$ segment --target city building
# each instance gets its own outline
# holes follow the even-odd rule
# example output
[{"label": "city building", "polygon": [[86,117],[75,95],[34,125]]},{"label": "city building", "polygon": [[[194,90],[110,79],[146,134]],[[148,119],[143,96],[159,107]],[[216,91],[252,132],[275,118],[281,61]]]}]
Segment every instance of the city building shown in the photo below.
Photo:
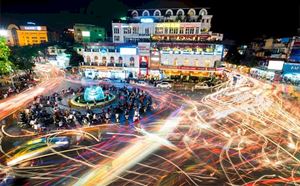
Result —
[{"label": "city building", "polygon": [[30,23],[30,24],[18,26],[14,24],[10,24],[7,29],[8,31],[8,41],[7,39],[8,44],[13,46],[14,45],[22,46],[39,44],[48,42],[48,36],[47,27],[45,26],[36,26],[35,23]]},{"label": "city building", "polygon": [[223,34],[213,33],[210,31],[211,27],[211,21],[213,16],[208,14],[207,8],[173,8],[171,9],[146,9],[128,10],[128,14],[126,18],[117,19],[113,20],[112,27],[113,42],[118,43],[130,42],[147,41],[197,41],[195,42],[204,41],[221,41],[223,38]]},{"label": "city building", "polygon": [[97,42],[104,41],[106,37],[105,29],[104,28],[89,24],[75,24],[74,27],[74,38],[75,42],[80,43]]},{"label": "city building", "polygon": [[51,46],[47,47],[47,61],[52,64],[60,68],[67,68],[69,66],[70,58],[70,54],[67,54],[65,53],[66,49],[61,48],[55,45],[53,46]]},{"label": "city building", "polygon": [[124,79],[129,77],[136,78],[139,76],[139,59],[138,50],[136,45],[126,44],[105,43],[90,43],[86,45],[82,48],[78,47],[77,48],[78,53],[83,55],[84,59],[84,63],[81,64],[81,68],[86,77],[93,78],[97,77],[100,78],[117,78]]},{"label": "city building", "polygon": [[210,31],[212,15],[208,15],[207,9],[203,8],[192,8],[188,9],[175,8],[171,9],[128,10],[128,17],[112,21],[112,25],[113,43],[88,43],[82,48],[77,48],[77,52],[83,55],[84,61],[81,67],[88,74],[92,77],[96,75],[99,77],[116,77],[129,78],[127,77],[140,78],[159,79],[166,78],[177,79],[183,81],[193,81],[193,79],[198,79],[203,76],[208,77],[216,73],[220,73],[223,68],[219,68],[223,55],[222,34],[213,33]]}]

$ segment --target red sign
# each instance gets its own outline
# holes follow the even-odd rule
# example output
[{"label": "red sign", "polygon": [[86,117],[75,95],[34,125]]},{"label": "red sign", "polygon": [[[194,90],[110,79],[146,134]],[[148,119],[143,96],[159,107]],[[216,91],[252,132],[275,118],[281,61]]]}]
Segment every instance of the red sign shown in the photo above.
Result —
[{"label": "red sign", "polygon": [[139,59],[139,67],[142,68],[148,68],[149,58],[149,56],[140,56]]}]

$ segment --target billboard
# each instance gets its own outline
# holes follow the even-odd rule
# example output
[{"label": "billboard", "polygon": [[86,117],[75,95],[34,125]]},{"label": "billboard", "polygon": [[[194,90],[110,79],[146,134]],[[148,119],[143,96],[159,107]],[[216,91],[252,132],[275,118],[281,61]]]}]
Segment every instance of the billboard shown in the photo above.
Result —
[{"label": "billboard", "polygon": [[142,68],[148,68],[149,58],[148,56],[140,56],[139,61],[139,65],[140,63],[139,67]]},{"label": "billboard", "polygon": [[284,74],[288,74],[299,73],[300,75],[300,64],[294,63],[285,63],[283,67],[283,72]]},{"label": "billboard", "polygon": [[181,66],[186,66],[205,67],[214,67],[215,61],[220,61],[221,59],[221,55],[199,55],[181,54],[161,54],[161,63],[162,65]]},{"label": "billboard", "polygon": [[284,61],[276,61],[270,60],[268,65],[268,69],[271,70],[282,70],[284,63]]},{"label": "billboard", "polygon": [[82,36],[85,37],[90,37],[90,32],[88,31],[82,31]]},{"label": "billboard", "polygon": [[137,49],[135,48],[120,48],[120,54],[123,55],[136,55],[137,53]]},{"label": "billboard", "polygon": [[148,56],[150,55],[150,43],[143,42],[139,42],[138,45],[139,55]]}]

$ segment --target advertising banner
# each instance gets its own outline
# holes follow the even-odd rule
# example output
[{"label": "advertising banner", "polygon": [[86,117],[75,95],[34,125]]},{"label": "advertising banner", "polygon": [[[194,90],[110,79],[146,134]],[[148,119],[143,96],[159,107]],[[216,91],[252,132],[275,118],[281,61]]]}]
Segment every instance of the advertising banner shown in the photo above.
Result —
[{"label": "advertising banner", "polygon": [[283,73],[286,74],[299,73],[300,75],[300,64],[294,63],[285,63],[283,67]]},{"label": "advertising banner", "polygon": [[138,45],[138,51],[140,56],[150,56],[150,43],[143,42],[139,42]]},{"label": "advertising banner", "polygon": [[139,68],[148,68],[149,58],[148,56],[140,56],[139,59]]}]

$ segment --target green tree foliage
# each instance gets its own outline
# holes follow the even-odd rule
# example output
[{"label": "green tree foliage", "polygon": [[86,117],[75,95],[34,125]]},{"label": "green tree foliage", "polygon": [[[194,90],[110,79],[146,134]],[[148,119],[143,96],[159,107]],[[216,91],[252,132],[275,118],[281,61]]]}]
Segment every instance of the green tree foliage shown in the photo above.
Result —
[{"label": "green tree foliage", "polygon": [[72,48],[68,48],[65,52],[66,54],[70,54],[70,66],[79,66],[80,63],[84,61],[83,56],[79,54]]},{"label": "green tree foliage", "polygon": [[8,46],[7,47],[5,38],[1,37],[0,38],[0,75],[8,74],[12,72],[13,71],[13,67],[14,67],[12,63],[9,60],[10,50]]},{"label": "green tree foliage", "polygon": [[24,47],[14,46],[16,47],[12,47],[11,52],[10,61],[12,61],[17,68],[21,70],[26,70],[30,71],[35,66],[34,62],[34,58],[38,56],[39,55],[39,51],[43,49],[42,48],[38,46],[22,46]]},{"label": "green tree foliage", "polygon": [[240,65],[240,64],[242,57],[240,53],[238,51],[236,47],[233,47],[229,49],[227,54],[226,55],[224,59],[226,60],[224,61],[226,61],[233,64]]},{"label": "green tree foliage", "polygon": [[249,67],[253,67],[258,66],[259,62],[258,58],[254,55],[252,50],[250,49],[246,50],[246,51],[242,57],[241,64],[242,65],[244,65]]}]

